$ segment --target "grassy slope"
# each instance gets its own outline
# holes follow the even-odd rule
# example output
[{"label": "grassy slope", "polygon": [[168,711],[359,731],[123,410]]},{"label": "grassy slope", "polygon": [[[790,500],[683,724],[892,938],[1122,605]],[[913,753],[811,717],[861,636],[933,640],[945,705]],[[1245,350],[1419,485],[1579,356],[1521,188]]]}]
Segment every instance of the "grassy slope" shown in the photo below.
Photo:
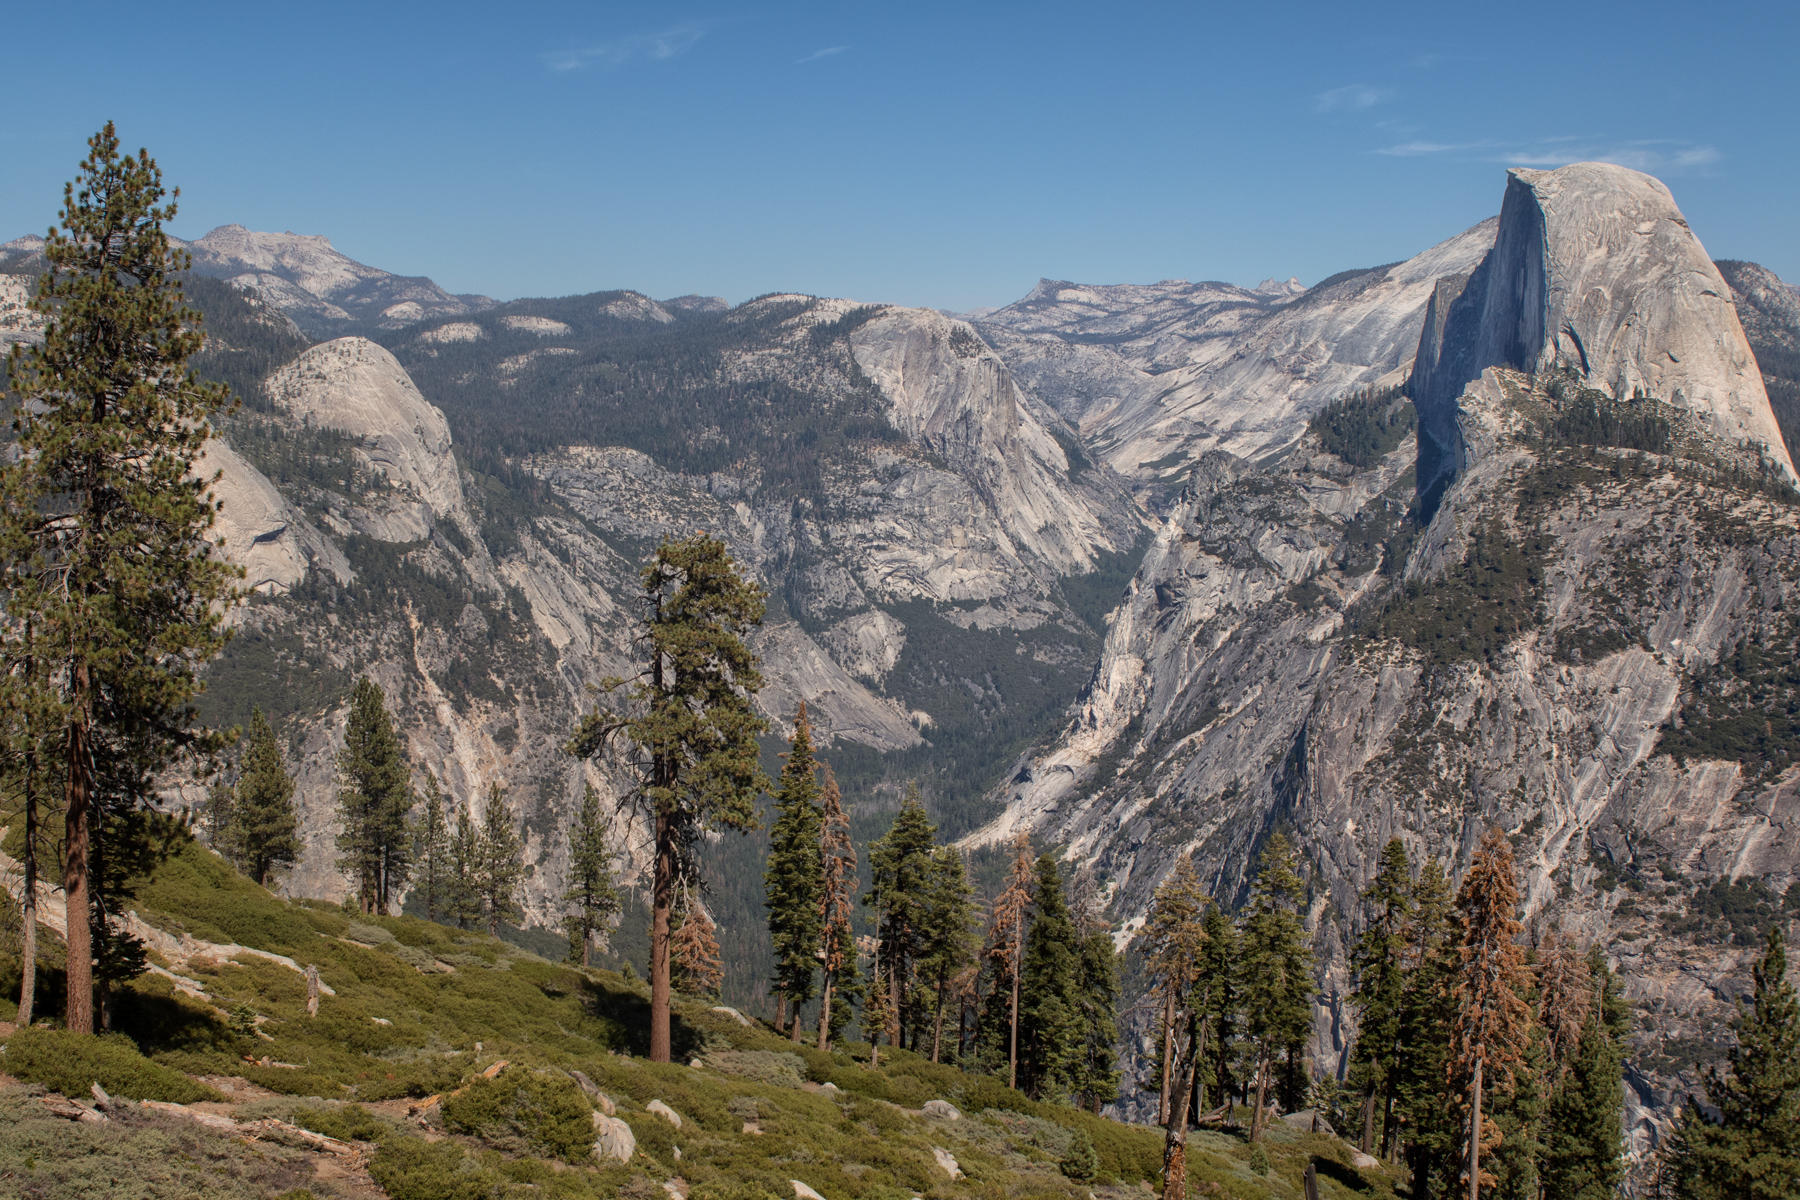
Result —
[{"label": "grassy slope", "polygon": [[[705,1001],[678,1002],[675,1051],[704,1065],[654,1065],[639,1058],[648,997],[641,981],[554,964],[487,937],[408,918],[368,918],[273,898],[191,843],[142,887],[135,908],[155,926],[316,963],[332,994],[308,1020],[301,974],[264,958],[188,959],[176,972],[203,985],[205,1000],[181,996],[160,976],[138,980],[119,1001],[117,1022],[152,1062],[120,1065],[120,1044],[109,1043],[106,1063],[55,1061],[66,1041],[32,1032],[0,1068],[51,1082],[103,1072],[124,1095],[152,1095],[173,1074],[242,1078],[280,1095],[234,1108],[237,1117],[278,1116],[324,1133],[372,1142],[372,1176],[397,1200],[502,1196],[663,1197],[662,1181],[682,1177],[695,1200],[755,1200],[793,1195],[789,1179],[802,1179],[831,1200],[1142,1195],[1160,1167],[1161,1133],[1031,1101],[987,1078],[884,1049],[880,1069],[868,1068],[866,1045],[819,1053],[712,1011]],[[146,1116],[111,1126],[108,1138],[56,1137],[15,1088],[0,1094],[0,1163],[15,1164],[0,1184],[31,1196],[73,1195],[71,1179],[126,1173],[134,1155],[158,1156],[159,1171],[133,1176],[132,1196],[190,1196],[195,1171],[217,1196],[275,1195],[306,1174],[301,1152],[272,1146],[229,1154],[232,1138]],[[486,1123],[427,1121],[406,1119],[404,1099],[455,1090],[498,1059],[566,1091],[569,1069],[581,1069],[611,1097],[638,1140],[631,1164],[563,1164],[530,1152],[536,1111],[514,1104]],[[1225,1134],[1195,1134],[1190,1153],[1196,1195],[1298,1197],[1300,1172],[1314,1160],[1324,1196],[1392,1196],[1387,1178],[1350,1169],[1348,1148],[1334,1139],[1277,1128],[1268,1144],[1271,1172],[1253,1173],[1248,1145]],[[1069,1180],[1059,1166],[1083,1142],[1094,1147],[1099,1172],[1090,1182]],[[368,1181],[302,1177],[314,1196],[370,1196]],[[967,1114],[961,1121],[933,1120],[915,1110],[932,1098],[949,1099]],[[935,1163],[934,1146],[953,1154],[967,1177],[952,1181]],[[685,1118],[679,1132],[645,1109],[659,1098]]]}]

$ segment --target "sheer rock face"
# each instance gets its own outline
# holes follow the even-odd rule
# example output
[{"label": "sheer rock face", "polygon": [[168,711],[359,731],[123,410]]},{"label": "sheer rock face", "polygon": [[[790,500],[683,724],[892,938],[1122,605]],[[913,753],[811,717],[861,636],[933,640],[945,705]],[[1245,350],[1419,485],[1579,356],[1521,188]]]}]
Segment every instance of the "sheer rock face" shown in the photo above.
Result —
[{"label": "sheer rock face", "polygon": [[1280,451],[1298,440],[1312,412],[1354,391],[1400,383],[1409,372],[1429,300],[1441,275],[1472,270],[1492,246],[1496,223],[1488,220],[1402,263],[1338,275],[1296,296],[1287,286],[1253,290],[1222,284],[1169,283],[1098,288],[1044,280],[1027,298],[984,317],[980,326],[1025,384],[1077,423],[1092,448],[1145,498],[1159,500],[1179,489],[1193,460],[1215,448],[1249,460]]},{"label": "sheer rock face", "polygon": [[379,507],[359,508],[352,521],[361,532],[388,542],[416,541],[426,536],[436,520],[451,520],[466,530],[473,529],[451,447],[450,429],[442,413],[426,401],[391,353],[366,339],[352,337],[316,345],[269,378],[267,391],[289,414],[357,439],[356,458],[386,481]]},{"label": "sheer rock face", "polygon": [[195,468],[196,477],[205,478],[217,473],[212,492],[220,506],[213,534],[228,558],[246,571],[242,586],[252,592],[268,595],[286,592],[301,582],[316,563],[342,583],[350,582],[350,566],[336,546],[265,477],[224,442],[213,438]]},{"label": "sheer rock face", "polygon": [[1589,385],[1621,398],[1642,392],[1702,414],[1718,437],[1760,445],[1791,479],[1793,468],[1727,286],[1660,180],[1624,167],[1583,162],[1551,171],[1511,170],[1493,250],[1467,278],[1438,286],[1418,349],[1414,392],[1427,445],[1421,460],[1421,490],[1428,491],[1457,469],[1453,406],[1464,387],[1492,365],[1539,372],[1558,364],[1577,370]]}]

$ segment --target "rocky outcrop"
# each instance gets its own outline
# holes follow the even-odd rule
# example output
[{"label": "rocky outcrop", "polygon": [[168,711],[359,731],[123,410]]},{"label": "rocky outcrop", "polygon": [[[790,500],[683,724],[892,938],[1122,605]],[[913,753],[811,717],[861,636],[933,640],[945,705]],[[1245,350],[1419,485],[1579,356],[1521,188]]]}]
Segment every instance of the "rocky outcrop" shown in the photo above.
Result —
[{"label": "rocky outcrop", "polygon": [[1610,163],[1580,163],[1551,171],[1511,170],[1493,250],[1464,281],[1447,280],[1437,288],[1418,350],[1413,391],[1423,430],[1420,490],[1428,495],[1458,469],[1460,450],[1455,443],[1453,405],[1466,386],[1492,365],[1538,373],[1558,365],[1574,370],[1588,384],[1620,399],[1641,393],[1701,414],[1716,435],[1729,444],[1748,442],[1763,450],[1790,480],[1795,472],[1726,285],[1660,180]]},{"label": "rocky outcrop", "polygon": [[213,534],[228,558],[246,571],[242,586],[254,593],[279,595],[300,583],[315,563],[329,572],[341,585],[351,580],[350,566],[339,549],[301,512],[291,504],[267,478],[224,442],[213,438],[195,468],[195,476],[204,479],[217,475],[211,487],[220,507]]}]

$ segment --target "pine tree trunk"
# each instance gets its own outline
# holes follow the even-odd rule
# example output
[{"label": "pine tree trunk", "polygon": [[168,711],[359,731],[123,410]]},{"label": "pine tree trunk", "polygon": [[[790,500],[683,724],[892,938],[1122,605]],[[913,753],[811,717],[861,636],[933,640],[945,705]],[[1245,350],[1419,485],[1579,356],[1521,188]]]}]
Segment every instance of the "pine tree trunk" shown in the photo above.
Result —
[{"label": "pine tree trunk", "polygon": [[822,1052],[828,1049],[829,1028],[834,986],[834,972],[826,971],[824,977],[821,1004],[818,1026],[816,1049]]},{"label": "pine tree trunk", "polygon": [[774,1024],[778,1032],[786,1028],[787,1024],[786,1009],[786,990],[778,987],[775,992],[776,1012]]},{"label": "pine tree trunk", "polygon": [[1469,1177],[1469,1200],[1479,1200],[1480,1158],[1479,1152],[1481,1135],[1483,1076],[1483,1056],[1478,1053],[1475,1062],[1472,1084],[1472,1111],[1468,1159]]},{"label": "pine tree trunk", "polygon": [[1258,1140],[1263,1131],[1264,1109],[1266,1098],[1270,1058],[1265,1048],[1259,1046],[1257,1060],[1255,1093],[1251,1119],[1250,1139],[1253,1143]]},{"label": "pine tree trunk", "polygon": [[1018,1036],[1020,1005],[1021,970],[1015,965],[1012,976],[1010,1022],[1009,1071],[1009,1087],[1016,1090],[1018,1070]]},{"label": "pine tree trunk", "polygon": [[1361,1106],[1361,1129],[1359,1143],[1359,1148],[1362,1153],[1369,1154],[1373,1146],[1375,1117],[1375,1094],[1371,1091],[1365,1093]]},{"label": "pine tree trunk", "polygon": [[937,984],[930,1060],[934,1065],[940,1062],[945,996],[945,980],[940,976]]},{"label": "pine tree trunk", "polygon": [[28,728],[25,769],[24,824],[24,840],[21,863],[23,873],[21,970],[22,974],[17,1021],[17,1028],[28,1028],[33,1021],[35,1000],[37,938],[37,883],[39,875],[37,857],[38,821],[36,788],[37,784],[37,744],[34,732]]},{"label": "pine tree trunk", "polygon": [[1162,1064],[1157,1124],[1166,1125],[1169,1117],[1174,1066],[1172,1059],[1174,1042],[1175,1006],[1175,995],[1172,988],[1165,1001],[1163,1016],[1164,1033],[1162,1051]]},{"label": "pine tree trunk", "polygon": [[1384,1106],[1382,1129],[1382,1157],[1388,1161],[1395,1161],[1396,1147],[1395,1090],[1391,1078],[1384,1095]]},{"label": "pine tree trunk", "polygon": [[66,922],[66,1027],[71,1033],[90,1034],[94,1033],[92,933],[90,923],[89,868],[90,841],[89,830],[92,779],[88,721],[90,678],[88,666],[82,662],[73,670],[72,718],[67,730],[67,779],[65,789],[64,877]]},{"label": "pine tree trunk", "polygon": [[650,1058],[652,1062],[669,1062],[671,1055],[670,1007],[671,998],[670,953],[671,918],[676,862],[675,830],[668,813],[658,812],[655,823],[651,942],[650,955],[651,999]]},{"label": "pine tree trunk", "polygon": [[802,1039],[801,1035],[802,1029],[802,1018],[801,1005],[797,1002],[792,1015],[791,1032],[791,1039],[794,1044],[799,1044]]},{"label": "pine tree trunk", "polygon": [[1164,1182],[1161,1200],[1186,1200],[1186,1169],[1185,1156],[1193,1069],[1191,1056],[1184,1049],[1182,1068],[1179,1074],[1179,1085],[1175,1090],[1173,1108],[1167,1115],[1163,1166]]},{"label": "pine tree trunk", "polygon": [[890,956],[888,967],[889,983],[888,988],[889,1000],[894,1023],[893,1045],[898,1046],[904,1045],[904,1038],[906,1030],[904,1008],[898,987],[897,960],[898,955]]}]

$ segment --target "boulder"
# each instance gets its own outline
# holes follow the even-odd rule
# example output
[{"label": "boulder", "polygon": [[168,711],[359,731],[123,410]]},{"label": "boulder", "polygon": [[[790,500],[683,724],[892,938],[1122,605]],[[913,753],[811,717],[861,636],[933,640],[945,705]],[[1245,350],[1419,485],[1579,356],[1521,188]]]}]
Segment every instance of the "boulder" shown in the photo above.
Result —
[{"label": "boulder", "polygon": [[593,1146],[593,1155],[597,1158],[612,1158],[622,1162],[629,1161],[635,1151],[635,1135],[627,1123],[621,1119],[597,1111],[591,1115],[596,1137]]},{"label": "boulder", "polygon": [[748,1027],[752,1025],[752,1021],[738,1010],[729,1006],[719,1005],[712,1007],[710,1011],[728,1017],[741,1025]]},{"label": "boulder", "polygon": [[946,1150],[940,1147],[931,1147],[934,1158],[938,1166],[953,1180],[961,1178],[963,1174],[955,1157]]},{"label": "boulder", "polygon": [[678,1129],[682,1127],[683,1121],[679,1114],[660,1099],[654,1099],[646,1105],[646,1112],[659,1117]]},{"label": "boulder", "polygon": [[821,1194],[806,1184],[798,1180],[789,1180],[795,1191],[796,1200],[826,1200]]},{"label": "boulder", "polygon": [[961,1112],[950,1102],[940,1099],[932,1099],[923,1105],[921,1111],[923,1115],[948,1120],[959,1120],[962,1116]]}]

